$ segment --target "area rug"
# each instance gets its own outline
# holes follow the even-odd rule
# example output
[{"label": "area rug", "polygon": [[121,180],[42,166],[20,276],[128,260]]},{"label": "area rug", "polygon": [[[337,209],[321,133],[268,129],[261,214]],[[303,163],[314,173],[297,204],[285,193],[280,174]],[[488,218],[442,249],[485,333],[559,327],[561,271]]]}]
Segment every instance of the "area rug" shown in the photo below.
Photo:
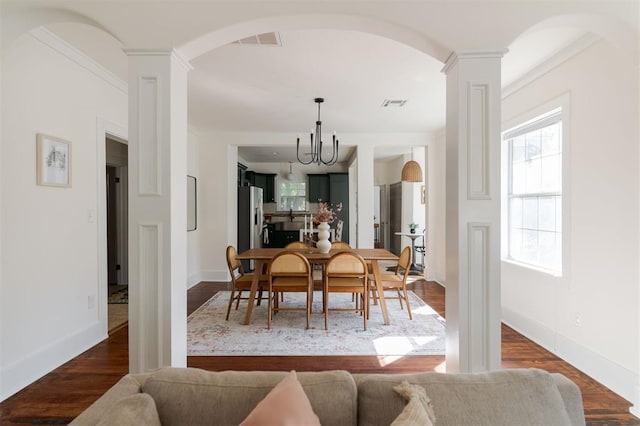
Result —
[{"label": "area rug", "polygon": [[[331,355],[397,356],[414,355],[443,355],[445,347],[445,334],[444,319],[412,292],[409,293],[413,317],[410,321],[406,310],[401,310],[398,300],[393,299],[387,300],[390,322],[390,326],[384,326],[380,306],[372,304],[366,332],[363,328],[363,320],[359,314],[351,312],[329,312],[329,329],[324,331],[324,317],[322,313],[322,292],[315,292],[311,318],[310,329],[305,329],[305,311],[283,311],[274,316],[271,330],[267,330],[267,303],[265,299],[260,306],[254,306],[250,325],[246,326],[242,324],[245,315],[246,301],[242,301],[237,312],[233,306],[229,320],[225,321],[226,310],[230,292],[219,292],[189,316],[187,320],[187,334],[188,356],[227,356],[310,355],[314,356]],[[351,294],[331,294],[330,307],[352,307]],[[304,294],[285,294],[285,301],[281,306],[304,306]]]},{"label": "area rug", "polygon": [[128,304],[128,285],[108,285],[108,304]]}]

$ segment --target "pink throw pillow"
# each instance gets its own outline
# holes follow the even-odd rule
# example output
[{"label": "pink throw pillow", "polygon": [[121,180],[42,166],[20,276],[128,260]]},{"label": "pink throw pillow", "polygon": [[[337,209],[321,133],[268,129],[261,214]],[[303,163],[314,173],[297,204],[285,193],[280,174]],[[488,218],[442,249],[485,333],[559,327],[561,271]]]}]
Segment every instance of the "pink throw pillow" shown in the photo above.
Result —
[{"label": "pink throw pillow", "polygon": [[255,425],[259,426],[268,425],[276,426],[303,425],[315,425],[320,426],[319,419],[312,409],[310,402],[298,380],[295,371],[291,371],[279,384],[275,386],[265,398],[261,401],[241,424],[240,426],[250,426]]}]

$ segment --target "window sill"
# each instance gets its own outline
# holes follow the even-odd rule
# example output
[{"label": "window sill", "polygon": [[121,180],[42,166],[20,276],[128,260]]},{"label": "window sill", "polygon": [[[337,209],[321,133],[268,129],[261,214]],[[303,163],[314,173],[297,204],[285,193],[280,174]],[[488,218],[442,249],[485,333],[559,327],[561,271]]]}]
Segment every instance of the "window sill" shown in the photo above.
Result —
[{"label": "window sill", "polygon": [[506,263],[526,269],[532,270],[538,272],[558,278],[562,278],[562,271],[553,270],[534,265],[529,264],[512,259],[508,258],[502,258],[502,262]]}]

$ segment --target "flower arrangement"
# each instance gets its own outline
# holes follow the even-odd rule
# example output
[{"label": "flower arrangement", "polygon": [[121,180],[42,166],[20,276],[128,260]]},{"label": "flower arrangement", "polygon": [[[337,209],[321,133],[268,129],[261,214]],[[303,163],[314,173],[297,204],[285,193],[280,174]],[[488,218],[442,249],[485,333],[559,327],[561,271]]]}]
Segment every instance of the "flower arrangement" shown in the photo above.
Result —
[{"label": "flower arrangement", "polygon": [[415,233],[418,226],[418,224],[414,222],[411,222],[408,226],[410,230],[411,233]]},{"label": "flower arrangement", "polygon": [[334,222],[337,218],[337,213],[341,211],[343,207],[341,202],[336,205],[335,208],[330,204],[319,199],[319,210],[316,214],[313,221],[317,223],[326,222],[330,224]]}]

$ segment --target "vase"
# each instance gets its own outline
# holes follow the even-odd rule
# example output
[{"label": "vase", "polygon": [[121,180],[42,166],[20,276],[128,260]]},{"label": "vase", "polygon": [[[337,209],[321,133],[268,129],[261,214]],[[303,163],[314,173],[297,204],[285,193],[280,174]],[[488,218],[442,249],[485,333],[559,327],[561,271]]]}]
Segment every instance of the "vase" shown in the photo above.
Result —
[{"label": "vase", "polygon": [[331,246],[331,242],[329,241],[330,231],[329,233],[330,225],[326,222],[321,222],[318,226],[318,241],[316,242],[316,246],[320,251],[322,253],[329,253]]},{"label": "vase", "polygon": [[410,228],[410,233],[415,234],[416,231],[415,228]]}]

